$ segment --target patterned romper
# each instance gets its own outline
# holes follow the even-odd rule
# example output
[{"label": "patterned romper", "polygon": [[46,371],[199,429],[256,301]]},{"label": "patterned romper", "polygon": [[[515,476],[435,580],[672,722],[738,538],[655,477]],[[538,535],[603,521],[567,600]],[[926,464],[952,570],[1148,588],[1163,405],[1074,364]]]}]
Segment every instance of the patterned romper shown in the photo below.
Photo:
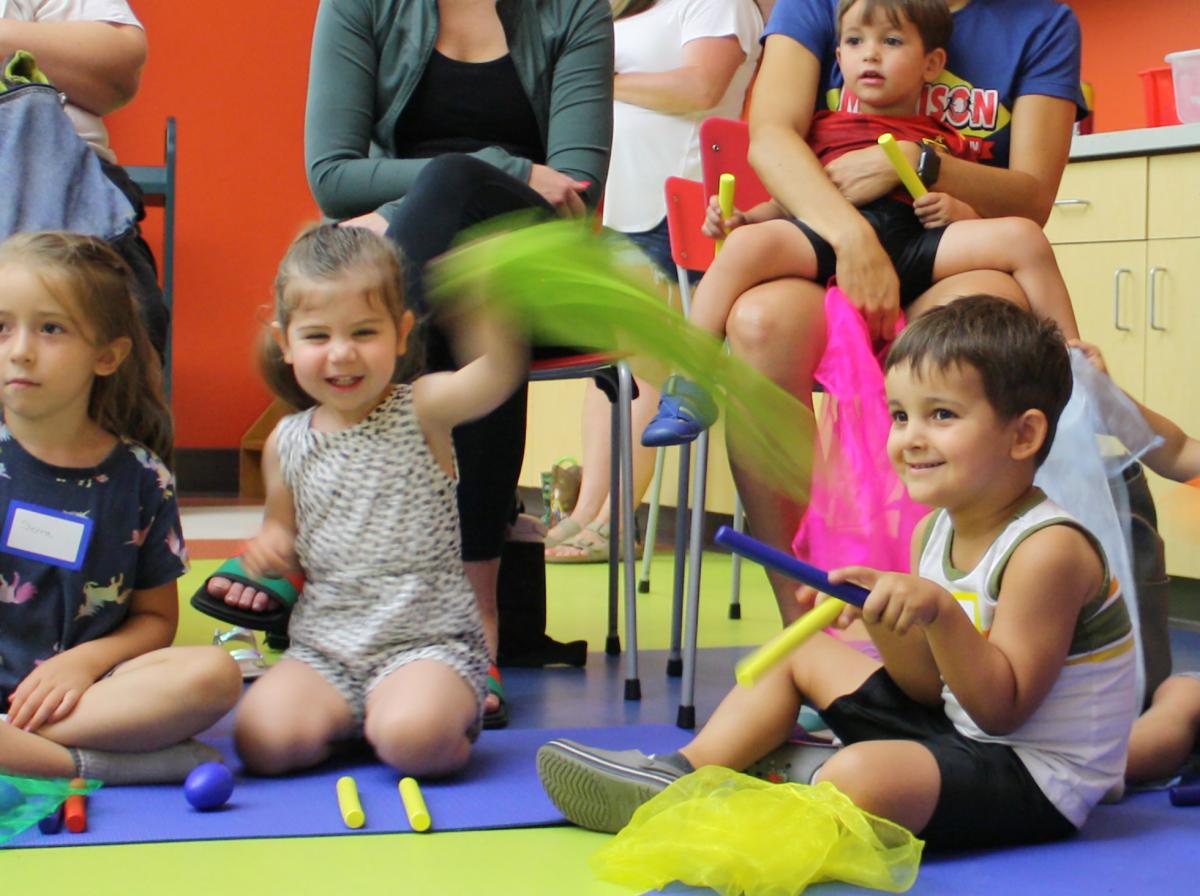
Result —
[{"label": "patterned romper", "polygon": [[311,428],[313,409],[289,416],[279,423],[277,442],[283,476],[294,497],[297,530],[296,551],[307,582],[290,618],[288,656],[310,665],[339,691],[353,709],[358,726],[363,723],[366,695],[389,674],[414,660],[433,659],[452,667],[476,692],[481,713],[489,658],[477,605],[463,569],[454,479],[446,474],[430,451],[413,408],[411,385],[396,385],[382,403],[357,425],[337,433],[322,433]]}]

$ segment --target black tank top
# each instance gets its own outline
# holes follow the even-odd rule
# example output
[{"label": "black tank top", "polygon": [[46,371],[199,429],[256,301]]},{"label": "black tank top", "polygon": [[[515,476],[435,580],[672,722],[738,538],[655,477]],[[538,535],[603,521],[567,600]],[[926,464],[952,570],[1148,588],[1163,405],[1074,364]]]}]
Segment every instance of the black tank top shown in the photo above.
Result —
[{"label": "black tank top", "polygon": [[419,83],[397,122],[395,133],[396,155],[401,158],[429,158],[449,152],[472,152],[490,146],[500,147],[512,155],[544,164],[545,151],[534,112],[520,82],[510,53],[491,61],[476,63],[450,59],[435,50]]}]

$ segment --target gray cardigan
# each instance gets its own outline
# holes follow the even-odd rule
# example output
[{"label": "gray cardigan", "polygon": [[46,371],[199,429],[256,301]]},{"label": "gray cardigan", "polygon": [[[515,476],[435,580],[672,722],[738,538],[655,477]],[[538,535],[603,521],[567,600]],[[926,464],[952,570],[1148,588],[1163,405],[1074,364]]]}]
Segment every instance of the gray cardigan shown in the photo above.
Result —
[{"label": "gray cardigan", "polygon": [[[310,187],[321,210],[330,217],[345,218],[372,211],[404,197],[429,159],[395,159],[395,126],[432,56],[438,29],[437,0],[321,0],[314,30],[305,122],[305,159]],[[497,7],[517,73],[535,114],[547,152],[546,165],[577,179],[592,182],[585,198],[594,205],[601,194],[607,170],[612,128],[613,46],[611,11],[608,0],[498,0]],[[471,153],[526,183],[533,163],[493,146]]]}]

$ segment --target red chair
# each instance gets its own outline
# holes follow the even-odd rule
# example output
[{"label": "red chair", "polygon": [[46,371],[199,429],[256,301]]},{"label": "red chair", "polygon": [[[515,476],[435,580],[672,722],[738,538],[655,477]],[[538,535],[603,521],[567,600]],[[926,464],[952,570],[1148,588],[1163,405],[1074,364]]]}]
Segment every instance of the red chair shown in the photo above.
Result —
[{"label": "red chair", "polygon": [[736,179],[736,191],[735,204],[740,209],[747,209],[772,198],[748,162],[749,134],[747,123],[741,120],[712,117],[702,122],[700,128],[701,160],[706,196],[717,195],[721,173],[733,173]]}]

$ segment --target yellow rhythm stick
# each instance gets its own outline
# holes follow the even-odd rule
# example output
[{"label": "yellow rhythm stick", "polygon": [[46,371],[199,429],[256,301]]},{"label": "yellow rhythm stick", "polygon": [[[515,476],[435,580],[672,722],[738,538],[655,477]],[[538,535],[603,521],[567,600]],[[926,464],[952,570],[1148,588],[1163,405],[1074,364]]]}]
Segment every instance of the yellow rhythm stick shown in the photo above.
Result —
[{"label": "yellow rhythm stick", "polygon": [[846,603],[834,598],[830,598],[797,620],[764,645],[738,662],[735,668],[735,679],[740,686],[751,687],[767,672],[814,634],[832,625],[837,619]]},{"label": "yellow rhythm stick", "polygon": [[715,536],[716,543],[728,548],[735,553],[782,573],[830,596],[828,600],[801,617],[765,645],[742,659],[735,667],[735,678],[740,686],[752,687],[762,676],[817,632],[833,624],[847,603],[861,607],[869,595],[867,590],[852,583],[832,583],[823,570],[726,526],[720,526]]},{"label": "yellow rhythm stick", "polygon": [[411,777],[404,777],[399,782],[399,791],[411,828],[417,832],[425,832],[431,827],[431,819],[417,781]]},{"label": "yellow rhythm stick", "polygon": [[[732,173],[722,173],[719,178],[718,197],[720,209],[723,221],[730,218],[734,211],[735,177]],[[716,252],[720,252],[725,239],[718,239],[716,243]]]},{"label": "yellow rhythm stick", "polygon": [[890,162],[896,171],[902,183],[915,200],[925,195],[929,191],[920,180],[916,172],[903,153],[891,133],[884,133],[878,139],[878,143],[882,147]]},{"label": "yellow rhythm stick", "polygon": [[355,780],[349,776],[341,776],[336,783],[336,791],[340,813],[346,826],[353,829],[362,828],[365,823],[365,814],[362,808]]}]

